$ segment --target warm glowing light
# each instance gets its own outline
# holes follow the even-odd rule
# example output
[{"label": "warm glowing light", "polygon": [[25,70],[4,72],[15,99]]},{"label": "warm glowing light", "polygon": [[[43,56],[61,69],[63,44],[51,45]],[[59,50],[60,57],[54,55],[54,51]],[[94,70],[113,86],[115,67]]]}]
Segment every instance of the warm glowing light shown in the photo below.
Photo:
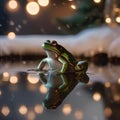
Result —
[{"label": "warm glowing light", "polygon": [[83,120],[83,112],[80,110],[76,110],[78,111],[75,111],[74,115],[76,119],[77,120]]},{"label": "warm glowing light", "polygon": [[3,106],[1,110],[1,112],[4,116],[8,116],[10,112],[10,110],[8,106]]},{"label": "warm glowing light", "polygon": [[120,96],[116,94],[114,96],[114,100],[116,101],[120,101]]},{"label": "warm glowing light", "polygon": [[96,101],[100,101],[101,99],[101,94],[97,92],[93,94],[93,99]]},{"label": "warm glowing light", "polygon": [[74,5],[69,6],[73,9],[76,9],[76,6]]},{"label": "warm glowing light", "polygon": [[65,115],[69,115],[71,113],[72,109],[70,104],[65,104],[63,107],[62,111]]},{"label": "warm glowing light", "polygon": [[19,113],[23,115],[27,114],[28,110],[26,106],[25,105],[21,105],[19,108]]},{"label": "warm glowing light", "polygon": [[35,74],[28,74],[27,79],[29,82],[29,83],[33,84],[37,84],[39,81],[39,77]]},{"label": "warm glowing light", "polygon": [[12,40],[15,39],[16,35],[14,32],[9,32],[8,34],[8,38]]},{"label": "warm glowing light", "polygon": [[118,84],[120,84],[120,77],[118,80]]},{"label": "warm glowing light", "polygon": [[40,85],[39,89],[42,94],[46,94],[47,93],[47,89],[45,85],[41,84],[43,85]]},{"label": "warm glowing light", "polygon": [[7,72],[3,72],[3,79],[4,81],[8,81],[9,75],[9,73]]},{"label": "warm glowing light", "polygon": [[18,8],[18,4],[16,0],[9,0],[8,4],[8,8],[11,10],[16,10]]},{"label": "warm glowing light", "polygon": [[2,95],[2,91],[0,89],[0,97]]},{"label": "warm glowing light", "polygon": [[105,85],[106,88],[109,88],[111,86],[110,82],[106,82]]},{"label": "warm glowing light", "polygon": [[35,2],[33,0],[32,2],[28,2],[26,6],[26,11],[31,15],[37,15],[39,13],[40,9],[39,5]]},{"label": "warm glowing light", "polygon": [[112,109],[110,108],[105,108],[104,112],[107,117],[110,117],[112,114]]},{"label": "warm glowing light", "polygon": [[18,79],[17,76],[11,76],[10,78],[10,82],[11,84],[15,84],[18,83]]},{"label": "warm glowing light", "polygon": [[30,120],[35,120],[36,115],[35,114],[33,111],[29,111],[27,115],[27,119]]},{"label": "warm glowing light", "polygon": [[38,104],[34,107],[34,111],[38,114],[42,114],[44,109],[43,110],[43,106],[39,104]]},{"label": "warm glowing light", "polygon": [[92,0],[96,3],[100,3],[102,1],[100,0]]},{"label": "warm glowing light", "polygon": [[119,23],[120,23],[120,16],[116,17],[116,22]]},{"label": "warm glowing light", "polygon": [[109,24],[111,23],[111,18],[107,17],[105,20],[106,23]]},{"label": "warm glowing light", "polygon": [[48,6],[49,2],[49,0],[38,0],[38,2],[41,6],[46,7],[44,6]]}]

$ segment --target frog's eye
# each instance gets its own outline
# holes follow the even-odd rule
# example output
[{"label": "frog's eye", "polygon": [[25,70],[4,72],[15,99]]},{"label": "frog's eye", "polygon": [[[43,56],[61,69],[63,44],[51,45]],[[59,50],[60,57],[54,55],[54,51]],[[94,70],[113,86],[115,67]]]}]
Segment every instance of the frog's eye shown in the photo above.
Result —
[{"label": "frog's eye", "polygon": [[45,42],[50,43],[50,40],[48,40]]},{"label": "frog's eye", "polygon": [[52,41],[52,45],[56,46],[57,44],[57,42],[56,41]]}]

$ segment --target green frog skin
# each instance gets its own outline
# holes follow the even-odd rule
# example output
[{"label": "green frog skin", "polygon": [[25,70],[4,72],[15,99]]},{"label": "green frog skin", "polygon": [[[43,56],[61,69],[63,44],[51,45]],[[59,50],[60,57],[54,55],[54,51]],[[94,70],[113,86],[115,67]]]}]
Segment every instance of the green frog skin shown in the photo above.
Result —
[{"label": "green frog skin", "polygon": [[85,72],[86,72],[87,68],[88,68],[88,64],[87,61],[80,61],[78,62],[71,53],[66,50],[65,48],[60,45],[55,41],[52,41],[48,40],[42,44],[42,48],[45,50],[47,57],[41,60],[36,70],[39,71],[45,70],[44,69],[47,63],[48,65],[50,70],[54,70],[58,72],[59,73],[74,72],[78,71]]}]

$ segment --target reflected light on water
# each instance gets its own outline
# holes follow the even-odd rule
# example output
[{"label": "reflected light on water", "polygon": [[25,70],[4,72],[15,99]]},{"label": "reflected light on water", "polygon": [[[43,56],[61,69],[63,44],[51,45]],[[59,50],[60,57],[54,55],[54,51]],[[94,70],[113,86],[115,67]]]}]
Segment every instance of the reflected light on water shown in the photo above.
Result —
[{"label": "reflected light on water", "polygon": [[112,114],[112,109],[107,107],[108,108],[105,108],[104,112],[107,117],[110,117]]},{"label": "reflected light on water", "polygon": [[45,85],[43,84],[41,84],[39,88],[39,90],[42,94],[46,94],[47,93],[47,89]]},{"label": "reflected light on water", "polygon": [[101,94],[97,92],[93,94],[93,100],[98,102],[99,101],[101,100]]},{"label": "reflected light on water", "polygon": [[39,13],[40,9],[39,4],[38,6],[37,2],[31,1],[32,2],[28,2],[26,6],[26,11],[31,15],[37,15]]},{"label": "reflected light on water", "polygon": [[38,0],[38,2],[41,6],[45,7],[48,6],[49,2],[49,0]]},{"label": "reflected light on water", "polygon": [[42,114],[44,109],[43,110],[43,106],[41,104],[37,104],[34,108],[35,113],[40,114]]},{"label": "reflected light on water", "polygon": [[78,111],[75,111],[74,115],[76,119],[77,120],[83,120],[83,112],[80,110],[76,110]]},{"label": "reflected light on water", "polygon": [[10,114],[10,110],[8,106],[3,106],[1,110],[1,112],[4,116],[8,116]]},{"label": "reflected light on water", "polygon": [[11,76],[10,79],[10,83],[13,84],[17,84],[18,83],[18,79],[17,76]]},{"label": "reflected light on water", "polygon": [[9,75],[9,73],[7,72],[3,72],[3,81],[8,81]]},{"label": "reflected light on water", "polygon": [[37,84],[39,81],[39,76],[38,76],[34,74],[28,74],[27,77],[28,82],[32,84]]},{"label": "reflected light on water", "polygon": [[14,32],[9,32],[8,34],[8,38],[11,40],[15,39],[16,35]]},{"label": "reflected light on water", "polygon": [[62,112],[65,114],[63,115],[67,115],[71,114],[72,108],[70,104],[65,104],[62,109]]},{"label": "reflected light on water", "polygon": [[28,110],[26,106],[25,105],[21,105],[18,110],[20,114],[24,115],[27,114]]}]

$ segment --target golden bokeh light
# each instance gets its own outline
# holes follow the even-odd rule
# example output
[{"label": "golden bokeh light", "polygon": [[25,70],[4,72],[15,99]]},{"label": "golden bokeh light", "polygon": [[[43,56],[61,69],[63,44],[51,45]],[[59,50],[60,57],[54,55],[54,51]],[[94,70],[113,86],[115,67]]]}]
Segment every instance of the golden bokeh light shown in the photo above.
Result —
[{"label": "golden bokeh light", "polygon": [[93,94],[93,100],[97,101],[97,102],[101,100],[101,94],[97,92]]},{"label": "golden bokeh light", "polygon": [[106,82],[105,85],[106,88],[109,88],[111,86],[110,82]]},{"label": "golden bokeh light", "polygon": [[11,76],[10,79],[10,83],[13,84],[17,84],[18,83],[18,79],[17,76]]},{"label": "golden bokeh light", "polygon": [[25,105],[21,105],[18,110],[21,115],[23,115],[27,114],[28,110],[26,106]]},{"label": "golden bokeh light", "polygon": [[16,35],[14,32],[9,32],[8,34],[8,38],[11,40],[15,39]]},{"label": "golden bokeh light", "polygon": [[34,108],[35,113],[40,114],[42,114],[44,109],[43,110],[43,106],[41,104],[37,104]]},{"label": "golden bokeh light", "polygon": [[120,78],[118,78],[118,84],[120,84]]},{"label": "golden bokeh light", "polygon": [[35,74],[28,74],[27,77],[28,82],[32,84],[37,84],[39,81],[39,76],[38,76]]},{"label": "golden bokeh light", "polygon": [[106,19],[105,17],[105,22],[108,24],[112,23],[111,22],[111,18],[107,17]]},{"label": "golden bokeh light", "polygon": [[3,81],[8,81],[9,75],[9,73],[7,72],[3,72]]},{"label": "golden bokeh light", "polygon": [[47,89],[45,85],[43,84],[41,84],[39,88],[39,90],[42,94],[46,94],[47,93]]},{"label": "golden bokeh light", "polygon": [[116,22],[119,23],[120,23],[120,16],[116,17]]},{"label": "golden bokeh light", "polygon": [[96,3],[100,3],[102,1],[100,0],[92,0]]},{"label": "golden bokeh light", "polygon": [[27,115],[27,119],[30,120],[35,120],[36,115],[35,114],[32,110],[30,110]]},{"label": "golden bokeh light", "polygon": [[78,111],[75,111],[74,115],[76,119],[77,120],[83,120],[83,112],[80,110],[76,110]]},{"label": "golden bokeh light", "polygon": [[2,95],[2,91],[0,89],[0,97]]},{"label": "golden bokeh light", "polygon": [[38,0],[38,2],[41,6],[45,7],[49,5],[49,0]]},{"label": "golden bokeh light", "polygon": [[76,8],[76,6],[75,5],[71,5],[70,7],[75,10]]},{"label": "golden bokeh light", "polygon": [[1,110],[1,112],[4,116],[8,116],[10,114],[10,110],[8,106],[3,106]]},{"label": "golden bokeh light", "polygon": [[7,6],[7,8],[11,11],[16,11],[18,8],[18,2],[15,0],[9,0]]},{"label": "golden bokeh light", "polygon": [[104,112],[107,117],[110,117],[112,114],[112,109],[107,107],[108,108],[105,108]]},{"label": "golden bokeh light", "polygon": [[26,11],[31,15],[37,15],[39,13],[40,9],[40,8],[37,2],[31,1],[32,2],[28,2],[26,6]]},{"label": "golden bokeh light", "polygon": [[62,112],[65,114],[63,115],[67,115],[71,114],[72,108],[70,104],[65,104],[63,107]]}]

